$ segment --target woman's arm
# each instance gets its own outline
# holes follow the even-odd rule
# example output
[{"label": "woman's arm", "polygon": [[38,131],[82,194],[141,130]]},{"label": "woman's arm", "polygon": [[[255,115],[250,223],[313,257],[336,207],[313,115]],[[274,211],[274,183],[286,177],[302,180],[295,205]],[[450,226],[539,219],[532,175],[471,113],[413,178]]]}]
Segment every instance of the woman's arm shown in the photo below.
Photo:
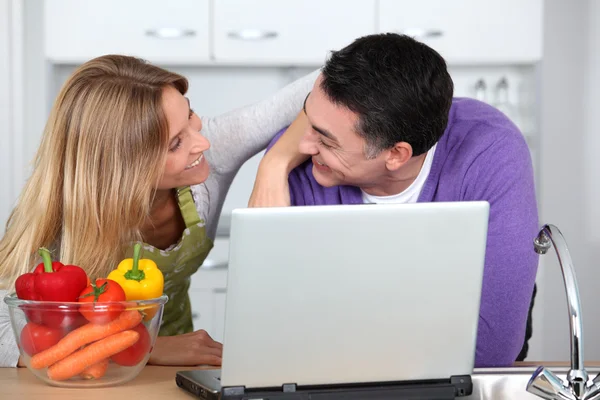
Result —
[{"label": "woman's arm", "polygon": [[211,142],[211,149],[207,152],[206,156],[212,169],[212,173],[220,175],[235,174],[248,159],[264,149],[275,134],[293,122],[302,108],[304,100],[311,89],[320,71],[316,70],[286,86],[268,99],[227,113],[213,118],[202,118],[203,126],[201,133]]},{"label": "woman's arm", "polygon": [[[295,120],[302,109],[304,101],[321,71],[317,70],[284,87],[269,99],[213,118],[203,118],[203,128],[201,133],[211,142],[211,149],[205,153],[211,169],[211,173],[205,183],[192,186],[192,191],[199,214],[206,224],[206,228],[209,238],[214,239],[225,197],[240,167],[251,157],[266,147],[276,134]],[[283,185],[287,185],[286,177],[278,179],[281,186],[272,193],[284,193]],[[294,162],[290,158],[290,167]],[[256,188],[255,193],[262,189]]]},{"label": "woman's arm", "polygon": [[20,353],[17,346],[11,324],[8,307],[4,302],[4,298],[7,293],[5,290],[0,290],[0,367],[14,367],[18,366],[20,359]]}]

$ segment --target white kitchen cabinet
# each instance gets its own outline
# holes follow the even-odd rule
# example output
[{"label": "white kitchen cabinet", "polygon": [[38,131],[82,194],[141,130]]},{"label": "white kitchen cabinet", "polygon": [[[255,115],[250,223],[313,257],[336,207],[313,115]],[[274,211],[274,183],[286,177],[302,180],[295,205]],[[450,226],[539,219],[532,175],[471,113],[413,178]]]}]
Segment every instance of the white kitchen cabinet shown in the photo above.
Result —
[{"label": "white kitchen cabinet", "polygon": [[52,0],[43,2],[44,8],[45,51],[47,57],[51,62],[60,63],[78,64],[100,55],[114,53],[138,56],[155,63],[180,64],[205,63],[209,58],[209,0],[129,0],[125,1],[113,0]]},{"label": "white kitchen cabinet", "polygon": [[224,335],[225,318],[226,296],[226,289],[217,289],[213,291],[214,299],[214,336],[216,340],[222,343]]},{"label": "white kitchen cabinet", "polygon": [[194,330],[205,329],[213,339],[219,342],[223,340],[225,309],[225,299],[227,283],[227,271],[226,264],[220,261],[216,262],[210,255],[204,264],[192,278],[189,294],[191,305]]},{"label": "white kitchen cabinet", "polygon": [[329,51],[342,48],[358,37],[375,32],[376,0],[363,0],[350,2],[346,0],[306,0],[299,2],[293,2],[277,0],[215,0],[213,4],[214,8],[214,59],[218,63],[321,65],[325,61]]},{"label": "white kitchen cabinet", "polygon": [[543,0],[322,0],[307,0],[300,2],[273,0],[174,0],[167,2],[156,0],[49,0],[44,2],[45,57],[54,63],[79,64],[101,54],[116,53],[136,55],[162,65],[300,65],[313,66],[323,64],[329,52],[346,46],[358,37],[378,32],[402,32],[416,37],[439,51],[450,64],[459,65],[532,63],[542,59]]},{"label": "white kitchen cabinet", "polygon": [[380,32],[391,32],[404,33],[412,36],[435,49],[452,65],[511,64],[532,63],[540,60],[542,56],[543,12],[543,0],[488,0],[379,0],[378,20]]},{"label": "white kitchen cabinet", "polygon": [[214,313],[214,300],[213,291],[210,289],[202,289],[190,288],[188,292],[190,300],[192,313],[192,319],[194,330],[204,329],[212,336],[214,331],[213,327]]}]

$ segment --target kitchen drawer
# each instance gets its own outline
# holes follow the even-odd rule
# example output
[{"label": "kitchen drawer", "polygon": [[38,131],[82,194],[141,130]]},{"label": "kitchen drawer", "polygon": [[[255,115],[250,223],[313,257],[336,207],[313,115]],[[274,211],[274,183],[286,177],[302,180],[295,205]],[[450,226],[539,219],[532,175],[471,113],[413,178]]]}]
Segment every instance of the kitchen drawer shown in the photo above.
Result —
[{"label": "kitchen drawer", "polygon": [[376,0],[352,1],[351,6],[347,0],[306,0],[299,2],[275,0],[215,0],[214,4],[214,55],[216,63],[272,64],[322,65],[330,51],[340,49],[359,37],[375,32]]},{"label": "kitchen drawer", "polygon": [[508,63],[512,64],[529,63],[539,61],[542,55],[543,15],[543,0],[418,0],[380,0],[378,14],[379,32],[390,32],[405,33],[427,44],[438,51],[451,65]]},{"label": "kitchen drawer", "polygon": [[214,323],[214,317],[215,303],[213,291],[211,290],[190,289],[188,292],[191,304],[192,318],[195,331],[201,329],[206,330],[211,336],[215,330]]},{"label": "kitchen drawer", "polygon": [[213,332],[213,339],[221,343],[223,342],[224,338],[225,320],[226,298],[226,290],[216,290],[214,293],[214,314],[213,318],[214,323]]},{"label": "kitchen drawer", "polygon": [[78,64],[100,55],[113,53],[139,56],[154,63],[173,64],[187,64],[205,62],[209,59],[209,0],[129,0],[125,1],[113,0],[44,0],[45,44],[46,57],[52,62],[61,63]]},{"label": "kitchen drawer", "polygon": [[219,342],[223,342],[224,329],[226,293],[226,289],[190,289],[189,294],[192,312],[192,319],[195,331],[203,328],[213,339]]}]

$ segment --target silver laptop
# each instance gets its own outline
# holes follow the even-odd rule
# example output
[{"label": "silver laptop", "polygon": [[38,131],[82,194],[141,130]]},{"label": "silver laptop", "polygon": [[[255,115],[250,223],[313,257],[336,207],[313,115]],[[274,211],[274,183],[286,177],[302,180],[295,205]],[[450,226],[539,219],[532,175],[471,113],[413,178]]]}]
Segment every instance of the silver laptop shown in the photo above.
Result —
[{"label": "silver laptop", "polygon": [[223,360],[220,375],[220,386],[250,388],[280,387],[284,384],[317,385],[443,379],[458,375],[470,375],[473,369],[490,204],[486,202],[440,202],[397,205],[358,205],[239,209],[232,212]]}]

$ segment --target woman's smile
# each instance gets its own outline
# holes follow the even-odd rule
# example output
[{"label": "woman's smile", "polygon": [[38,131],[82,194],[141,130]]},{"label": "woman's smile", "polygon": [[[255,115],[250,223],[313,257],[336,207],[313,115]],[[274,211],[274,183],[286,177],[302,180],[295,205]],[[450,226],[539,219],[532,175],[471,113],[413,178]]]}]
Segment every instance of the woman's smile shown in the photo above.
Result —
[{"label": "woman's smile", "polygon": [[193,162],[189,165],[185,167],[185,170],[188,170],[193,168],[197,166],[202,162],[204,158],[203,154],[201,154],[198,159]]}]

